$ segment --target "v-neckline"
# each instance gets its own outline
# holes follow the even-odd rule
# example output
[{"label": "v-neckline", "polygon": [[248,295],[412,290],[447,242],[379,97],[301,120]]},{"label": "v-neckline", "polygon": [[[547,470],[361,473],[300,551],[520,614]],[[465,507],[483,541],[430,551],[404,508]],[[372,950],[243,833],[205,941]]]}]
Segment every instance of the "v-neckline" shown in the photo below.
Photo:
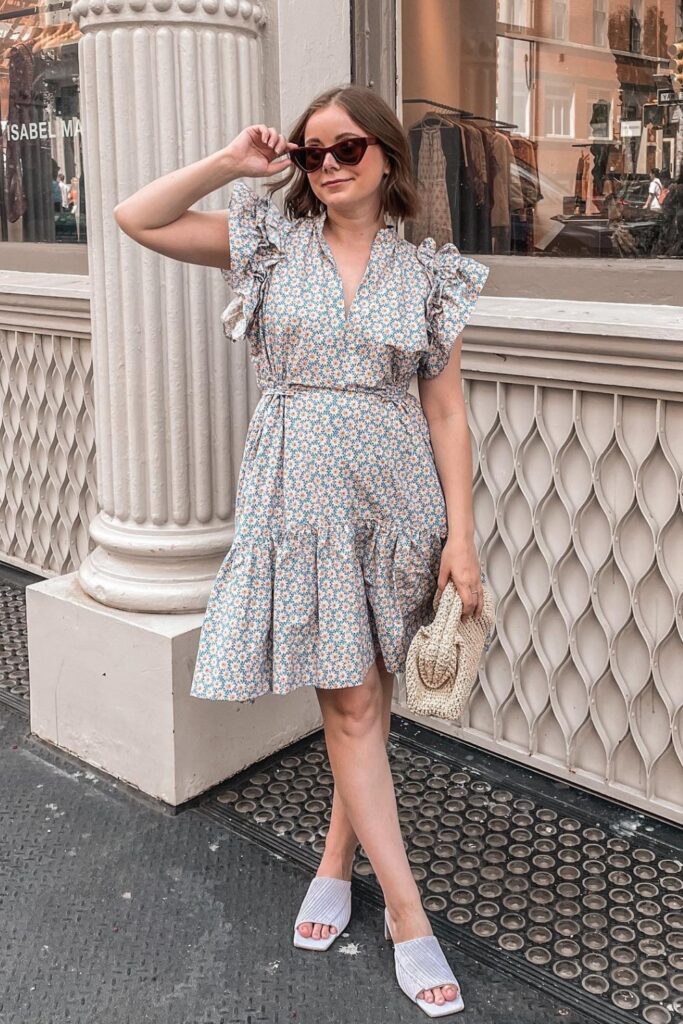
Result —
[{"label": "v-neckline", "polygon": [[348,325],[359,295],[368,278],[370,269],[382,242],[389,237],[396,238],[396,229],[389,225],[378,230],[373,238],[367,263],[363,274],[357,286],[347,311],[344,295],[344,286],[341,274],[336,259],[323,230],[327,217],[327,212],[325,208],[322,213],[318,215],[316,227],[319,240],[323,249],[332,263],[338,283],[340,293],[344,327]]}]

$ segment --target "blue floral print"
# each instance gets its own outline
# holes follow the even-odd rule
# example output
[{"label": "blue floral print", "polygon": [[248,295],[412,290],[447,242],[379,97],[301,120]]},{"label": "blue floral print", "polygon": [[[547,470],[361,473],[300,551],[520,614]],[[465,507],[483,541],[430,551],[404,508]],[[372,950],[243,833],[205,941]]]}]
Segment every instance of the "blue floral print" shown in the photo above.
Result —
[{"label": "blue floral print", "polygon": [[244,181],[236,180],[229,204],[230,269],[222,271],[234,294],[222,317],[226,338],[247,344],[262,394],[248,427],[236,494],[234,539],[213,584],[202,626],[191,689],[193,697],[250,702],[267,693],[285,694],[302,685],[331,689],[360,685],[380,652],[389,672],[403,671],[409,643],[419,628],[431,620],[441,556],[448,530],[444,495],[435,465],[428,424],[418,399],[407,389],[413,374],[429,379],[444,370],[454,343],[468,320],[489,272],[486,266],[462,255],[451,242],[437,249],[432,237],[415,246],[387,226],[375,234],[366,271],[350,307],[346,311],[341,278],[323,229],[327,213],[288,220],[269,197],[257,195]]}]

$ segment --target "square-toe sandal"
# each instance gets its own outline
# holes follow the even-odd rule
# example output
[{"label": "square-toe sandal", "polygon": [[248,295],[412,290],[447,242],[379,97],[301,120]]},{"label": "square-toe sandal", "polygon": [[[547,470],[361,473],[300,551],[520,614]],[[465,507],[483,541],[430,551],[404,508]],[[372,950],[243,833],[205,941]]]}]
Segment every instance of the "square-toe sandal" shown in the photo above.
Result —
[{"label": "square-toe sandal", "polygon": [[[314,876],[310,883],[301,905],[295,922],[293,943],[296,947],[326,951],[347,926],[351,915],[351,881],[327,876]],[[335,927],[337,931],[324,938],[303,937],[298,930],[298,925],[304,922],[316,922]]]},{"label": "square-toe sandal", "polygon": [[[449,965],[441,948],[438,938],[432,934],[395,943],[391,934],[386,906],[384,912],[384,929],[385,939],[391,939],[394,947],[395,970],[398,983],[403,992],[430,1017],[441,1017],[464,1010],[464,1003],[458,982]],[[417,997],[417,993],[424,989],[452,985],[459,990],[456,1000],[447,1000],[441,1005]]]}]

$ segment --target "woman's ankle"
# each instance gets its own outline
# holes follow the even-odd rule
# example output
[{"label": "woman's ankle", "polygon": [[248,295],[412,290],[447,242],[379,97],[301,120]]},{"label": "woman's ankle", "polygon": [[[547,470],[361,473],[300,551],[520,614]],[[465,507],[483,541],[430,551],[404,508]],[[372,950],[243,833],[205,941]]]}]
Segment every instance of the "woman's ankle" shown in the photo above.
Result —
[{"label": "woman's ankle", "polygon": [[392,937],[395,943],[418,937],[433,934],[432,927],[421,903],[413,906],[403,906],[393,914],[390,906],[387,907]]},{"label": "woman's ankle", "polygon": [[409,899],[399,898],[397,901],[385,900],[385,904],[387,908],[390,920],[396,924],[403,924],[428,919],[420,898],[419,893],[416,899]]},{"label": "woman's ankle", "polygon": [[[346,848],[325,848],[321,860],[318,873],[337,877],[350,879],[356,850],[358,845],[357,842],[352,849]],[[324,868],[323,872],[319,869]]]}]

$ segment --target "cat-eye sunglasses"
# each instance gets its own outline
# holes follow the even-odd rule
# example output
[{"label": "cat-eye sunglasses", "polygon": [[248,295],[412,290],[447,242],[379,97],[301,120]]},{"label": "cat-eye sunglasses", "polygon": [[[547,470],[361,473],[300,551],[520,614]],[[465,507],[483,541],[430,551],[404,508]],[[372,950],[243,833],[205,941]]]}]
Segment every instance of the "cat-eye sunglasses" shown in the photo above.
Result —
[{"label": "cat-eye sunglasses", "polygon": [[287,154],[300,169],[306,173],[311,173],[317,171],[322,167],[326,153],[331,152],[338,163],[346,165],[356,165],[362,160],[368,145],[377,144],[379,140],[373,136],[357,137],[353,136],[327,147],[315,146],[303,146],[289,150]]}]

